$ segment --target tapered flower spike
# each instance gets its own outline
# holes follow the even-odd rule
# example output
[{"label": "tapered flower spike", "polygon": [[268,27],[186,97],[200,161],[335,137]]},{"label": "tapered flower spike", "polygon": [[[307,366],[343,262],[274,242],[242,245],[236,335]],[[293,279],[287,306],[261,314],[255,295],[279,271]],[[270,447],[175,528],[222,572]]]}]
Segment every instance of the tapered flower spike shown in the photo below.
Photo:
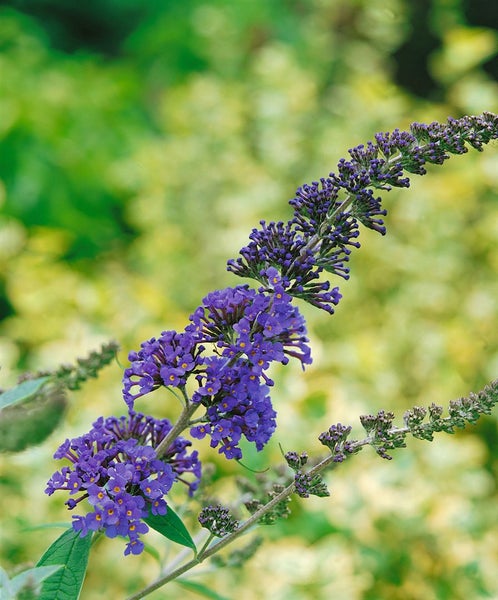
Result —
[{"label": "tapered flower spike", "polygon": [[395,187],[406,188],[411,184],[407,174],[425,175],[427,164],[441,164],[453,154],[467,153],[469,145],[481,152],[483,145],[498,137],[498,116],[486,112],[479,116],[471,116],[458,119],[449,118],[446,124],[432,123],[428,125],[413,122],[409,131],[395,130],[391,133],[377,133],[374,140],[349,149],[350,159],[340,159],[336,171],[317,181],[299,187],[290,203],[295,215],[287,222],[261,222],[261,228],[251,231],[249,244],[243,247],[238,258],[228,260],[227,269],[240,277],[248,277],[264,283],[266,270],[271,266],[279,272],[284,291],[332,314],[341,297],[338,288],[331,288],[330,283],[322,278],[324,271],[347,279],[349,275],[347,264],[352,248],[358,248],[359,223],[384,235],[386,231],[383,219],[387,213],[376,191],[388,191]]}]

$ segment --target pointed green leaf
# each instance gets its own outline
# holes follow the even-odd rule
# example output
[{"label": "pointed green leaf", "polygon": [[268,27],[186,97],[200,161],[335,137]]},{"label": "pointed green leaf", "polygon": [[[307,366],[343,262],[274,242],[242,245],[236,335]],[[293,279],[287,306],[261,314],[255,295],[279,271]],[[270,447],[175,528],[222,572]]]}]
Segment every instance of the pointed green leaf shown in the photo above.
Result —
[{"label": "pointed green leaf", "polygon": [[[18,393],[17,400],[2,408],[0,412],[0,452],[20,452],[31,446],[41,443],[52,433],[62,420],[67,403],[66,395],[61,387],[48,383],[29,396],[29,392],[34,386],[29,386],[27,394],[22,397]],[[7,393],[12,397],[11,392],[20,390],[16,388],[0,396],[0,402]]]},{"label": "pointed green leaf", "polygon": [[200,595],[211,600],[231,600],[226,597],[221,595],[216,592],[197,582],[182,579],[178,579],[174,581],[183,587]]},{"label": "pointed green leaf", "polygon": [[[63,565],[49,565],[51,566],[35,567],[27,570],[17,575],[10,580],[10,588],[13,599],[17,598],[20,593],[24,590],[32,590],[34,594],[39,588],[39,584],[57,571],[63,567]],[[1,585],[0,590],[2,590]],[[2,598],[4,597],[0,594]]]},{"label": "pointed green leaf", "polygon": [[154,515],[150,513],[148,517],[144,521],[151,527],[170,540],[177,543],[190,548],[196,553],[196,546],[190,534],[181,520],[172,509],[169,505],[165,515]]},{"label": "pointed green leaf", "polygon": [[87,535],[83,537],[72,529],[68,529],[50,546],[41,558],[37,566],[55,565],[60,564],[64,567],[44,581],[39,600],[77,600],[80,594],[87,566],[92,535]]},{"label": "pointed green leaf", "polygon": [[23,401],[27,399],[39,390],[42,385],[50,378],[46,376],[39,378],[25,381],[1,394],[0,395],[0,409],[15,403]]}]

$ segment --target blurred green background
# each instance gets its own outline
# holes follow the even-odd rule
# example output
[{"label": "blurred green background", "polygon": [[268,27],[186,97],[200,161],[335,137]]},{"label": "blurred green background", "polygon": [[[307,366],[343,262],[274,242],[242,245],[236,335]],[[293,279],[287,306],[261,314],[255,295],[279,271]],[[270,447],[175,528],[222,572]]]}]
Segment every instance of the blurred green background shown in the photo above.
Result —
[{"label": "blurred green background", "polygon": [[[59,0],[0,1],[0,387],[10,387],[22,371],[49,368],[71,361],[113,337],[122,345],[118,363],[106,368],[102,377],[72,396],[63,426],[40,446],[2,458],[2,565],[12,573],[33,563],[61,530],[33,530],[42,523],[69,520],[61,496],[45,497],[45,482],[59,465],[50,457],[65,437],[82,434],[99,415],[123,414],[120,379],[128,351],[165,329],[182,329],[203,296],[213,289],[242,282],[225,271],[225,261],[236,254],[260,219],[289,219],[288,202],[298,185],[326,175],[350,148],[394,127],[498,110],[498,5],[488,0],[143,0],[92,0],[82,3]],[[479,388],[498,375],[498,252],[498,149],[495,143],[483,152],[455,158],[386,198],[388,236],[362,230],[362,248],[351,257],[352,280],[338,282],[344,297],[333,317],[305,306],[315,363],[303,374],[296,365],[274,370],[274,400],[278,415],[278,432],[263,454],[249,456],[249,466],[261,469],[281,460],[279,448],[320,453],[317,435],[334,422],[358,423],[358,415],[388,408],[399,416],[413,404],[443,403]],[[198,579],[229,599],[452,600],[498,598],[498,433],[496,413],[456,436],[441,436],[432,444],[414,440],[388,464],[366,451],[330,475],[331,498],[294,502],[292,518],[263,532],[267,542],[243,569],[212,571],[203,566]],[[94,550],[81,599],[124,597],[158,576],[159,564],[151,554],[122,559],[123,542],[108,539]],[[246,474],[240,466],[225,463],[204,445],[203,460],[215,463],[224,503],[233,499],[228,475]],[[139,410],[173,418],[178,411],[169,394],[158,392],[138,405]],[[199,597],[173,584],[151,596],[155,600]],[[163,561],[174,551],[150,534]]]}]

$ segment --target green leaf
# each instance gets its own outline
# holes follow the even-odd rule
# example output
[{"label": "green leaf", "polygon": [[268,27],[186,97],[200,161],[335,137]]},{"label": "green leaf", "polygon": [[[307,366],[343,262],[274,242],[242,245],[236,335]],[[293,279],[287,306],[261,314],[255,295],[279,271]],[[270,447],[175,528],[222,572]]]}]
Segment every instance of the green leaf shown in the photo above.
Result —
[{"label": "green leaf", "polygon": [[92,535],[81,536],[71,528],[65,531],[47,550],[36,566],[58,565],[65,567],[44,581],[39,600],[77,600],[80,594],[87,566]]},{"label": "green leaf", "polygon": [[0,410],[0,452],[19,452],[44,441],[55,429],[60,423],[64,415],[67,404],[67,398],[63,388],[48,382],[32,394],[34,381],[26,382],[30,384],[23,396],[23,390],[19,393],[20,386],[0,396],[0,402],[7,393],[12,398],[12,392],[17,392],[15,400]]},{"label": "green leaf", "polygon": [[190,534],[181,520],[169,505],[165,515],[154,515],[150,513],[144,520],[149,526],[165,537],[174,542],[190,548],[196,553],[196,546]]},{"label": "green leaf", "polygon": [[2,573],[2,580],[0,583],[0,597],[4,600],[16,600],[21,592],[26,592],[30,591],[36,595],[36,592],[39,588],[39,584],[64,566],[62,565],[53,565],[42,567],[35,567],[22,572],[9,580],[5,572]]},{"label": "green leaf", "polygon": [[0,409],[15,403],[21,402],[27,399],[37,392],[40,388],[49,378],[48,376],[25,381],[0,395]]},{"label": "green leaf", "polygon": [[221,595],[214,591],[199,583],[186,580],[182,579],[178,579],[174,581],[183,587],[200,595],[206,598],[213,600],[231,600],[226,597]]}]

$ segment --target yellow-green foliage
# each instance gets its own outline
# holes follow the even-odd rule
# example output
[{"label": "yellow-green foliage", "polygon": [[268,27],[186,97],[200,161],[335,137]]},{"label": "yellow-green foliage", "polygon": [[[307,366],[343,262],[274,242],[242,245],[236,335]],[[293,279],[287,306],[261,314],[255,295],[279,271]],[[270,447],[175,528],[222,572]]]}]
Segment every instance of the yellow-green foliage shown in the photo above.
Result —
[{"label": "yellow-green foliage", "polygon": [[[35,562],[60,531],[31,529],[46,522],[69,520],[61,498],[44,496],[45,482],[57,466],[50,456],[64,439],[84,432],[98,415],[123,414],[119,381],[128,351],[165,329],[183,329],[190,313],[208,291],[242,282],[225,271],[225,260],[234,257],[260,219],[289,219],[288,201],[299,184],[327,175],[350,147],[372,138],[376,131],[498,109],[498,86],[486,68],[496,63],[497,33],[484,23],[474,23],[456,1],[433,0],[421,23],[438,43],[402,66],[416,78],[422,63],[434,84],[430,90],[403,86],[396,74],[402,61],[396,53],[419,26],[412,3],[399,0],[304,0],[296,3],[272,0],[113,3],[109,0],[86,10],[88,22],[105,24],[117,36],[103,35],[99,45],[73,41],[67,23],[57,28],[54,12],[36,19],[35,1],[30,15],[3,7],[0,14],[0,153],[0,197],[1,387],[10,387],[21,371],[57,367],[113,338],[121,343],[120,361],[70,398],[66,421],[42,446],[2,458],[2,562],[11,573]],[[358,424],[358,415],[384,408],[400,414],[414,404],[443,403],[481,387],[498,373],[498,203],[498,155],[496,146],[451,159],[405,189],[386,196],[388,236],[362,230],[362,248],[352,255],[350,282],[337,281],[344,296],[333,317],[305,306],[315,363],[304,373],[292,366],[276,370],[273,397],[278,414],[278,432],[269,448],[253,458],[250,467],[261,469],[281,460],[279,442],[286,450],[321,452],[316,436],[336,421]],[[495,414],[454,437],[439,435],[433,444],[413,440],[387,464],[365,451],[328,477],[331,497],[294,502],[291,520],[263,531],[267,542],[242,570],[210,572],[199,579],[229,599],[462,600],[498,597],[497,431]],[[93,550],[82,598],[123,598],[159,575],[158,563],[150,554],[122,559],[120,541],[106,539]],[[138,410],[173,419],[179,409],[172,396],[160,391],[140,401]],[[239,465],[226,465],[204,443],[203,460],[215,462],[219,475],[245,473]],[[198,597],[172,584],[150,598]],[[150,534],[164,562],[174,551]],[[226,483],[219,495],[229,503],[232,491]]]}]

